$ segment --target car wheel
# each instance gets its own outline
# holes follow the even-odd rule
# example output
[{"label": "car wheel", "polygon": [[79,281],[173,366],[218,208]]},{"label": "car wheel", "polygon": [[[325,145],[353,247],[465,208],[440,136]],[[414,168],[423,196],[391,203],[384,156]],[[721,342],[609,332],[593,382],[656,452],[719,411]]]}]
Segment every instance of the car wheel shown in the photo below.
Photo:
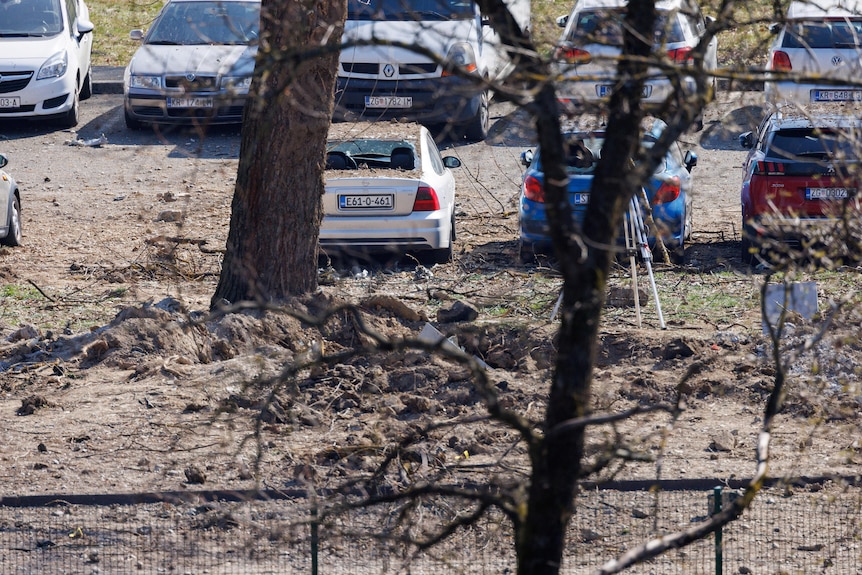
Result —
[{"label": "car wheel", "polygon": [[490,122],[490,94],[488,90],[484,90],[481,95],[478,109],[476,114],[464,127],[464,136],[471,141],[482,141],[486,139],[488,135]]},{"label": "car wheel", "polygon": [[684,266],[687,262],[687,254],[684,243],[681,244],[668,251],[668,254],[672,263],[679,266]]},{"label": "car wheel", "polygon": [[89,69],[84,79],[82,87],[81,87],[79,99],[84,100],[89,99],[92,95],[92,77],[91,72]]},{"label": "car wheel", "polygon": [[0,241],[4,245],[12,247],[20,246],[22,242],[22,233],[20,209],[20,202],[18,197],[14,197],[13,200],[11,213],[9,215],[8,230],[7,236]]},{"label": "car wheel", "polygon": [[527,264],[531,263],[535,261],[535,253],[532,245],[528,244],[521,239],[519,239],[518,246],[518,261],[523,264]]},{"label": "car wheel", "polygon": [[742,236],[740,253],[743,264],[749,266],[755,266],[759,261],[759,249],[751,239],[756,236],[756,232],[751,226],[744,226]]},{"label": "car wheel", "polygon": [[73,94],[73,100],[72,107],[65,113],[61,115],[58,122],[61,127],[68,128],[74,128],[79,122],[79,95],[77,91]]},{"label": "car wheel", "polygon": [[143,128],[143,123],[136,119],[131,116],[128,111],[124,107],[124,114],[125,124],[128,129],[135,130],[139,130]]}]

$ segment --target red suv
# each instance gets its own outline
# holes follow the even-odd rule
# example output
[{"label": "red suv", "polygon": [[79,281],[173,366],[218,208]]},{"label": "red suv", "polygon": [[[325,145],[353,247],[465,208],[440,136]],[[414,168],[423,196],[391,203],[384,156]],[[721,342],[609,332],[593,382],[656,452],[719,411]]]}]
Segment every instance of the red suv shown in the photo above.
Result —
[{"label": "red suv", "polygon": [[746,132],[739,137],[740,145],[751,150],[745,162],[741,195],[743,230],[742,255],[745,263],[768,262],[775,254],[783,253],[785,258],[798,259],[815,247],[829,257],[849,255],[851,235],[858,241],[858,233],[862,203],[858,197],[862,152],[862,122],[858,113],[854,116],[839,114],[833,106],[830,112],[820,114],[784,108],[771,113],[764,118],[756,133]]}]

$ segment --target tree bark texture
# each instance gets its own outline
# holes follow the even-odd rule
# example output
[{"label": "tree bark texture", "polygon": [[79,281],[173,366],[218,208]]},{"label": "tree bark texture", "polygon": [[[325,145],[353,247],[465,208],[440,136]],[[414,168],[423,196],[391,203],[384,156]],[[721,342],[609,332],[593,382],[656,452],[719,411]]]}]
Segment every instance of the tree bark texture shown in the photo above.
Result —
[{"label": "tree bark texture", "polygon": [[574,229],[568,199],[564,152],[552,90],[540,92],[536,108],[541,111],[537,119],[538,135],[546,172],[545,185],[546,208],[552,232],[552,239],[564,279],[557,357],[542,435],[530,448],[532,471],[526,508],[516,526],[519,575],[557,575],[560,569],[579,479],[583,476],[585,427],[577,427],[558,433],[557,428],[568,420],[589,416],[592,377],[597,351],[598,330],[610,266],[614,256],[614,247],[630,198],[639,189],[632,159],[636,157],[644,114],[640,104],[640,96],[647,70],[644,62],[651,52],[655,14],[654,0],[630,0],[625,20],[624,56],[619,65],[620,87],[614,93],[610,102],[604,149],[615,153],[603,154],[594,175],[590,202],[582,229]]},{"label": "tree bark texture", "polygon": [[269,302],[312,291],[317,287],[318,234],[322,216],[321,199],[324,189],[322,165],[334,101],[334,88],[339,49],[346,11],[345,0],[262,0],[261,39],[251,91],[243,122],[238,172],[232,204],[230,227],[220,279],[211,303],[212,307],[249,300]]}]

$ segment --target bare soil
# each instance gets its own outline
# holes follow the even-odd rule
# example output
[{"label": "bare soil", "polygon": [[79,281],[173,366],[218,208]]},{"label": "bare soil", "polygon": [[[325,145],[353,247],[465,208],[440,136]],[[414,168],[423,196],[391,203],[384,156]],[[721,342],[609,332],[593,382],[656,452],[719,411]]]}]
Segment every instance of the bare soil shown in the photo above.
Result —
[{"label": "bare soil", "polygon": [[[319,327],[283,313],[261,311],[206,318],[227,234],[239,145],[238,130],[130,132],[123,126],[121,96],[99,95],[84,103],[78,132],[58,131],[39,123],[2,124],[0,146],[23,193],[24,247],[1,250],[0,411],[5,431],[0,450],[2,494],[88,493],[282,486],[311,475],[324,486],[348,474],[371,470],[387,443],[433,420],[446,424],[417,442],[390,483],[409,481],[414,474],[450,473],[473,480],[490,469],[505,474],[525,467],[524,451],[513,432],[493,423],[461,421],[484,410],[465,367],[417,349],[375,353],[356,316],[340,311]],[[761,328],[757,291],[762,278],[741,267],[738,192],[743,156],[736,135],[754,126],[760,117],[759,94],[726,94],[707,113],[705,131],[685,136],[684,147],[699,153],[694,236],[687,268],[656,264],[656,277],[668,326],[661,330],[652,297],[642,300],[643,324],[637,325],[628,269],[615,269],[595,377],[596,409],[613,411],[673,401],[681,389],[687,408],[676,421],[660,413],[597,429],[590,453],[599,458],[607,440],[621,440],[655,461],[613,466],[615,478],[724,478],[750,476],[763,407],[775,373]],[[340,304],[356,304],[366,325],[388,339],[416,338],[428,322],[487,364],[489,378],[505,406],[540,421],[545,407],[556,325],[552,312],[561,282],[548,262],[517,263],[517,196],[520,176],[519,153],[534,144],[525,118],[500,103],[495,105],[492,136],[486,143],[452,146],[445,153],[460,156],[456,261],[428,268],[412,261],[336,267],[322,274],[320,292],[294,301],[290,309],[315,316]],[[850,309],[838,313],[822,344],[792,360],[789,402],[773,438],[773,475],[853,474],[858,469],[859,317]],[[451,324],[437,321],[458,300],[476,308],[477,318]],[[798,344],[824,324],[820,317],[811,322],[796,321],[786,345]],[[360,350],[282,378],[306,359]],[[845,293],[821,290],[821,306]],[[848,286],[855,282],[859,270],[847,269]],[[680,297],[692,298],[701,289],[702,306]]]}]

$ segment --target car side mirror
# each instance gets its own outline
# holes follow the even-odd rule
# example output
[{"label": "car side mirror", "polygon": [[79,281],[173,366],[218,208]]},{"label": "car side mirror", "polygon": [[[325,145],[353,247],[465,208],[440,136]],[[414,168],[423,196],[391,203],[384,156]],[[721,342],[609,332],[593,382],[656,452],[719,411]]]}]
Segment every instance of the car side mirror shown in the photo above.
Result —
[{"label": "car side mirror", "polygon": [[776,35],[781,31],[783,24],[781,23],[771,23],[768,29],[771,34]]},{"label": "car side mirror", "polygon": [[95,26],[91,21],[78,18],[77,22],[76,22],[79,38],[88,33],[93,32]]},{"label": "car side mirror", "polygon": [[144,31],[140,29],[134,29],[130,31],[130,39],[136,41],[142,41],[144,37]]},{"label": "car side mirror", "polygon": [[527,166],[531,165],[534,158],[534,152],[531,150],[526,150],[520,154],[520,160],[522,165]]},{"label": "car side mirror", "polygon": [[5,167],[8,163],[8,160],[6,156],[2,154],[0,154],[0,168],[1,168]]},{"label": "car side mirror", "polygon": [[556,25],[559,27],[564,28],[567,24],[569,16],[570,15],[566,15],[556,18]]},{"label": "car side mirror", "polygon": [[753,133],[750,131],[742,134],[738,137],[741,147],[748,149],[754,148],[754,140]]},{"label": "car side mirror", "polygon": [[684,160],[685,166],[688,172],[691,172],[693,168],[697,165],[698,159],[698,155],[690,151],[686,151]]},{"label": "car side mirror", "polygon": [[442,158],[444,166],[447,168],[457,168],[462,166],[461,161],[457,157],[451,156],[446,156]]}]

